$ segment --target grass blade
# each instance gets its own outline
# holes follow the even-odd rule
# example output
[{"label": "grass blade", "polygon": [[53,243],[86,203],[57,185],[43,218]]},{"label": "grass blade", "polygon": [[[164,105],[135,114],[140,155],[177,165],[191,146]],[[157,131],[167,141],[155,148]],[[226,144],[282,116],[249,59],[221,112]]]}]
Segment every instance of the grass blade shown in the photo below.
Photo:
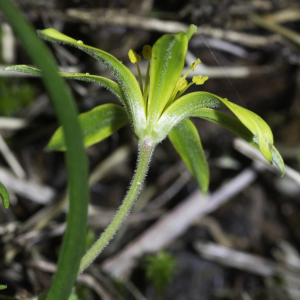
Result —
[{"label": "grass blade", "polygon": [[84,249],[87,215],[87,208],[89,197],[87,179],[87,159],[83,145],[81,131],[77,116],[76,108],[67,87],[62,78],[58,75],[56,67],[51,55],[42,42],[38,39],[34,30],[32,27],[17,10],[9,0],[0,0],[0,8],[7,20],[10,24],[21,40],[24,47],[35,64],[42,70],[43,80],[48,91],[60,122],[63,126],[66,139],[66,143],[69,150],[66,156],[68,175],[68,181],[70,201],[69,212],[67,218],[67,226],[58,263],[58,269],[51,288],[47,298],[49,300],[67,300],[70,294],[76,278],[80,260]]}]

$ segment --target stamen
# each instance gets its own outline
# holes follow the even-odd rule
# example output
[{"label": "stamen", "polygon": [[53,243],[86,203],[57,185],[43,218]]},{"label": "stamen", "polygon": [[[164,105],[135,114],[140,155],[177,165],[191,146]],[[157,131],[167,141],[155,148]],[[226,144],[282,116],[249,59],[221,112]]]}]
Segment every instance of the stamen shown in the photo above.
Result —
[{"label": "stamen", "polygon": [[[188,75],[190,71],[194,71],[196,67],[200,62],[201,64],[201,60],[198,58],[189,68],[189,70],[185,73],[183,77],[180,77],[170,98],[166,106],[166,108],[173,103],[173,101],[179,98],[189,86],[193,84],[194,83],[190,83],[188,86],[187,83],[186,78]],[[177,95],[178,91],[180,91],[179,95]]]},{"label": "stamen", "polygon": [[196,84],[197,85],[202,85],[205,81],[209,79],[208,76],[204,76],[198,75],[199,76],[195,76],[192,78],[192,82]]},{"label": "stamen", "polygon": [[178,91],[180,91],[184,89],[186,87],[188,83],[186,79],[180,78],[180,79],[177,84]]},{"label": "stamen", "polygon": [[143,54],[144,59],[150,59],[152,56],[152,50],[151,46],[147,45],[144,45],[143,48],[142,52]]},{"label": "stamen", "polygon": [[152,50],[151,46],[147,45],[146,44],[143,48],[143,57],[146,59],[148,59],[148,64],[147,69],[145,82],[145,86],[143,95],[145,106],[147,107],[146,103],[147,101],[148,89],[150,78],[150,59],[152,56]]},{"label": "stamen", "polygon": [[143,92],[143,86],[141,74],[140,69],[138,63],[139,62],[141,61],[141,56],[136,53],[136,52],[131,49],[130,48],[128,55],[131,62],[132,63],[134,64],[135,62],[137,65],[138,75],[139,79],[139,83],[142,94]]},{"label": "stamen", "polygon": [[200,62],[201,64],[201,61],[198,57],[197,61],[196,61],[190,66],[188,71],[186,72],[182,78],[183,81],[188,75],[190,71],[194,71],[196,67]]},{"label": "stamen", "polygon": [[142,78],[139,66],[138,62],[137,64],[137,66],[139,81],[139,83],[142,94],[143,92],[143,87]]},{"label": "stamen", "polygon": [[198,57],[197,61],[192,64],[189,69],[193,71],[194,71],[196,66],[200,63],[201,63],[201,61]]},{"label": "stamen", "polygon": [[148,90],[150,78],[150,59],[148,59],[148,63],[146,75],[145,84],[143,95],[143,97],[145,105],[146,105],[147,102]]},{"label": "stamen", "polygon": [[137,63],[141,61],[141,56],[136,53],[136,52],[131,49],[130,48],[128,55],[131,62],[131,63],[135,64],[133,63]]},{"label": "stamen", "polygon": [[185,77],[180,77],[177,82],[175,88],[172,93],[169,99],[169,100],[166,105],[166,108],[173,103],[174,100],[178,91],[183,89],[187,84],[187,79],[186,81]]},{"label": "stamen", "polygon": [[190,86],[194,84],[192,81],[191,84],[190,82],[187,86],[186,84],[186,87],[179,92],[176,96],[174,100],[174,101],[178,99],[180,96],[181,98],[181,96]]},{"label": "stamen", "polygon": [[190,86],[194,84],[198,85],[202,85],[205,81],[209,79],[208,76],[204,76],[198,75],[199,76],[195,76],[192,78],[192,82],[187,85],[182,90],[178,90],[181,92],[177,94],[174,100],[174,101],[181,97],[181,96]]}]

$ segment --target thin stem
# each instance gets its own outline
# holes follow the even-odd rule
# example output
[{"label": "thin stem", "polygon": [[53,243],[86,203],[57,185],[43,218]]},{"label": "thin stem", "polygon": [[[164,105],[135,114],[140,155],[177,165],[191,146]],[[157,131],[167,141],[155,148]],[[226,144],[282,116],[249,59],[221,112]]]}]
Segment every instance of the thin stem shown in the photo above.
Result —
[{"label": "thin stem", "polygon": [[146,74],[145,85],[143,95],[145,105],[147,108],[147,103],[148,89],[150,77],[150,59],[148,59],[147,73]]},{"label": "thin stem", "polygon": [[174,101],[178,99],[180,96],[181,98],[181,96],[190,86],[194,84],[194,82],[189,83],[183,90],[182,90],[177,94],[174,100]]},{"label": "thin stem", "polygon": [[113,220],[93,246],[91,247],[83,257],[81,261],[78,274],[82,273],[94,260],[102,251],[112,238],[115,234],[126,217],[130,211],[138,195],[147,172],[149,164],[154,147],[149,140],[144,140],[140,145],[140,150],[137,168],[130,188],[120,208],[116,214]]},{"label": "thin stem", "polygon": [[138,62],[136,63],[138,72],[139,83],[142,94],[143,94],[143,86],[141,73]]}]

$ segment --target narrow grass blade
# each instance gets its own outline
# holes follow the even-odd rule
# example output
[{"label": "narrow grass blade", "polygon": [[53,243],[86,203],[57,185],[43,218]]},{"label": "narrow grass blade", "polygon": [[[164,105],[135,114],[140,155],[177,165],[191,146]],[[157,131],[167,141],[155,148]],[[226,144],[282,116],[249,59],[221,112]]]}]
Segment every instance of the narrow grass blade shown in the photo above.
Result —
[{"label": "narrow grass blade", "polygon": [[173,145],[191,172],[198,182],[203,194],[205,194],[208,188],[209,182],[209,169],[207,161],[204,153],[199,135],[197,130],[194,124],[189,119],[184,119],[176,126],[171,130],[168,136]]},{"label": "narrow grass blade", "polygon": [[[103,140],[119,129],[123,126],[128,123],[129,120],[126,112],[121,106],[114,104],[104,104],[93,109],[85,113],[79,115],[79,120],[83,134],[85,148]],[[66,146],[63,131],[61,127],[57,129],[57,130],[52,137],[46,149],[46,150],[51,151],[66,151]]]},{"label": "narrow grass blade", "polygon": [[67,224],[59,257],[57,271],[55,275],[54,280],[47,297],[48,300],[67,300],[74,285],[81,257],[84,249],[87,218],[87,207],[89,201],[87,159],[83,145],[80,126],[77,120],[77,113],[74,103],[66,85],[63,80],[58,74],[52,56],[45,46],[37,37],[35,31],[31,26],[18,11],[10,1],[6,0],[0,0],[0,9],[7,20],[18,35],[25,49],[34,63],[42,70],[42,78],[47,89],[57,114],[59,120],[63,127],[67,146],[69,150],[66,155],[66,161],[68,177],[68,185],[70,202],[67,218]]},{"label": "narrow grass blade", "polygon": [[4,206],[7,209],[8,208],[10,203],[10,199],[9,194],[5,186],[0,182],[0,193]]}]

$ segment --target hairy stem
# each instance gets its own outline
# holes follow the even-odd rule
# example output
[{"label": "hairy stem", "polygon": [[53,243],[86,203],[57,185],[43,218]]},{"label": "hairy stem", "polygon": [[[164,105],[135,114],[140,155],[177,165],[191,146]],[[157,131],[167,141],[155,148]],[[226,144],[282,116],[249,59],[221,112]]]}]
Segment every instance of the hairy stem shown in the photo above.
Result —
[{"label": "hairy stem", "polygon": [[140,149],[137,168],[130,188],[120,208],[116,214],[113,220],[93,246],[91,247],[83,257],[81,261],[79,269],[78,274],[82,273],[95,259],[99,255],[115,234],[126,217],[130,211],[138,195],[147,172],[149,164],[154,147],[149,140],[145,139],[140,145]]}]

